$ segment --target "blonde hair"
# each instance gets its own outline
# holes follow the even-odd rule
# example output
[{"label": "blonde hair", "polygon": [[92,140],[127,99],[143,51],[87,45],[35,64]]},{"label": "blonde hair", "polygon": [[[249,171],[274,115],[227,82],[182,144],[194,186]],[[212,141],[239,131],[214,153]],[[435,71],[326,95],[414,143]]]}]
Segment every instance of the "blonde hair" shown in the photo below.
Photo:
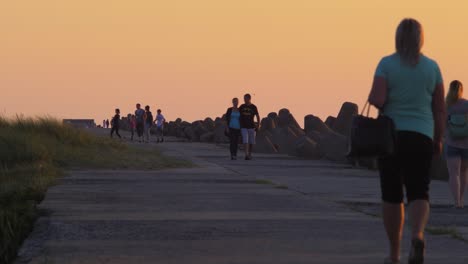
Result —
[{"label": "blonde hair", "polygon": [[449,90],[446,99],[446,106],[449,107],[456,103],[458,100],[462,98],[463,94],[463,86],[461,82],[457,80],[455,80],[450,83],[450,85]]},{"label": "blonde hair", "polygon": [[424,41],[424,37],[422,25],[416,20],[411,18],[407,18],[402,20],[397,28],[395,40],[396,51],[400,56],[403,62],[404,63],[413,66],[418,64],[421,53],[421,49],[423,45]]}]

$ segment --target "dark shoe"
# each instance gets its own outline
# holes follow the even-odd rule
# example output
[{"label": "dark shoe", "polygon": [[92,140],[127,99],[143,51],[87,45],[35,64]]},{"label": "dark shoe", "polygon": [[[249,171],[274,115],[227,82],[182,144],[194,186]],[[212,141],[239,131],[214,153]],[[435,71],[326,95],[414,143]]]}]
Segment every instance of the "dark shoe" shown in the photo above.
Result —
[{"label": "dark shoe", "polygon": [[231,156],[231,160],[235,160],[235,157],[233,156]]},{"label": "dark shoe", "polygon": [[246,160],[250,160],[253,159],[249,156],[246,156],[245,159]]},{"label": "dark shoe", "polygon": [[424,262],[425,246],[425,242],[419,239],[413,239],[412,242],[410,254],[408,264],[423,264]]},{"label": "dark shoe", "polygon": [[161,143],[165,142],[164,141],[164,139],[161,139]]}]

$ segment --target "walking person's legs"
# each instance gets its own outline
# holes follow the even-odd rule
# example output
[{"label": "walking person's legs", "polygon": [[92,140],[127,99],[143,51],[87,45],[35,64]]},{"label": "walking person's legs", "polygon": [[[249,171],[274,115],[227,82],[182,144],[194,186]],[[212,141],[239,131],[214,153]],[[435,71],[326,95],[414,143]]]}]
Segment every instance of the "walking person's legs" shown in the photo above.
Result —
[{"label": "walking person's legs", "polygon": [[110,134],[110,137],[113,138],[114,130],[115,132],[115,127],[112,127]]},{"label": "walking person's legs", "polygon": [[462,162],[460,174],[460,202],[459,206],[463,208],[464,206],[464,194],[466,190],[468,187],[468,159],[463,159]]},{"label": "walking person's legs", "polygon": [[144,133],[145,141],[148,142],[149,142],[149,140],[150,126],[147,124],[145,124],[144,127]]},{"label": "walking person's legs", "polygon": [[404,219],[405,212],[403,203],[395,203],[383,202],[383,219],[384,225],[389,242],[390,246],[390,259],[394,262],[400,261],[400,252],[402,236],[403,233]]},{"label": "walking person's legs", "polygon": [[136,128],[139,141],[140,142],[142,142],[142,138],[143,134],[144,124],[142,123],[137,123],[137,127]]},{"label": "walking person's legs", "polygon": [[157,127],[156,130],[157,143],[162,143],[164,141],[163,134],[163,128],[161,127]]},{"label": "walking person's legs", "polygon": [[427,137],[413,134],[414,135],[408,135],[402,140],[405,142],[402,148],[402,159],[401,163],[404,170],[404,182],[406,189],[408,204],[408,209],[409,221],[411,228],[411,236],[412,240],[409,261],[410,264],[417,264],[424,263],[425,247],[425,237],[424,233],[428,220],[430,211],[429,198],[430,172],[433,156],[433,140]]},{"label": "walking person's legs", "polygon": [[255,129],[249,129],[249,142],[248,155],[251,160],[252,156],[253,147],[256,143],[256,134]]},{"label": "walking person's legs", "polygon": [[249,152],[250,154],[249,145],[250,147],[249,140],[249,134],[248,129],[244,128],[241,129],[242,141],[244,146],[245,158],[246,160],[250,160],[250,159]]},{"label": "walking person's legs", "polygon": [[230,140],[230,149],[231,159],[233,159],[233,160],[237,158],[238,144],[240,131],[237,129],[230,128],[229,136]]},{"label": "walking person's legs", "polygon": [[403,200],[404,196],[403,189],[403,181],[401,177],[399,169],[400,165],[396,156],[392,156],[379,159],[379,164],[382,198],[383,223],[389,242],[389,258],[394,262],[398,262],[400,259],[400,252],[402,236],[403,233],[404,219],[405,214]]},{"label": "walking person's legs", "polygon": [[460,156],[447,156],[447,164],[449,175],[449,184],[452,195],[454,199],[454,203],[457,208],[460,204],[460,199],[461,195],[460,191],[461,187],[461,164],[462,162]]},{"label": "walking person's legs", "polygon": [[119,133],[119,127],[116,127],[115,129],[116,135],[120,138],[122,138],[120,134]]}]

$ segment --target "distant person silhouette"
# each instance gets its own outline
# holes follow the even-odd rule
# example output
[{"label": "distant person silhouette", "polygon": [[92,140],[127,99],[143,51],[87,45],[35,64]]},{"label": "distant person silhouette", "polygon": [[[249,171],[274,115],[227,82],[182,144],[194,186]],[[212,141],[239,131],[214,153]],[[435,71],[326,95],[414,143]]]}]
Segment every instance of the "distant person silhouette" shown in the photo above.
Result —
[{"label": "distant person silhouette", "polygon": [[108,128],[109,128],[110,124],[109,119],[108,120],[107,118],[105,127]]},{"label": "distant person silhouette", "polygon": [[157,110],[157,115],[155,119],[157,143],[163,143],[164,141],[164,128],[165,118],[162,114],[161,108]]},{"label": "distant person silhouette", "polygon": [[115,109],[115,115],[112,119],[112,127],[110,135],[112,139],[114,132],[115,132],[118,137],[121,138],[120,133],[119,135],[120,121],[120,111],[119,109]]},{"label": "distant person silhouette", "polygon": [[145,114],[145,110],[141,109],[141,104],[137,103],[139,104],[136,104],[135,118],[136,120],[136,129],[139,140],[139,142],[142,142],[142,139],[144,130]]},{"label": "distant person silhouette", "polygon": [[383,206],[383,221],[390,244],[390,255],[384,263],[400,263],[400,246],[405,217],[404,200],[404,186],[406,190],[412,241],[409,259],[410,264],[424,263],[425,246],[424,231],[428,220],[430,208],[429,203],[430,168],[433,155],[440,155],[444,128],[445,113],[444,90],[441,72],[437,63],[421,53],[424,39],[422,25],[414,19],[403,19],[396,30],[396,53],[382,58],[376,69],[372,88],[369,98],[369,102],[378,108],[381,113],[393,119],[397,131],[396,154],[379,158],[379,166]]},{"label": "distant person silhouette", "polygon": [[147,144],[148,143],[150,142],[150,137],[151,129],[153,122],[153,116],[151,111],[150,110],[150,106],[146,105],[148,106],[145,106],[145,114],[144,118],[145,120],[144,127],[144,131]]},{"label": "distant person silhouette", "polygon": [[233,98],[232,101],[232,107],[228,108],[226,113],[225,116],[228,127],[228,131],[230,142],[230,148],[231,160],[237,160],[237,155],[238,149],[239,139],[241,136],[241,128],[240,119],[241,115],[238,107],[239,103],[239,99],[237,98]]},{"label": "distant person silhouette", "polygon": [[[455,203],[455,208],[464,208],[464,193],[468,186],[468,134],[460,137],[455,137],[448,133],[447,134],[445,142],[446,146],[446,157],[449,174],[449,184]],[[451,116],[460,115],[466,117],[468,114],[468,100],[463,98],[463,84],[459,81],[456,80],[451,82],[446,99],[447,112],[448,112],[447,120],[450,120]]]},{"label": "distant person silhouette", "polygon": [[102,128],[106,128],[106,121],[104,118]]},{"label": "distant person silhouette", "polygon": [[136,120],[135,115],[131,115],[129,119],[129,125],[131,132],[131,141],[133,141],[136,128],[137,124]]},{"label": "distant person silhouette", "polygon": [[[256,142],[256,130],[259,128],[260,118],[257,107],[251,103],[251,94],[244,94],[244,103],[239,107],[240,117],[240,121],[241,133],[243,141],[245,148],[245,160],[252,160],[252,152],[253,146]],[[254,121],[255,116],[257,120],[257,124]]]}]

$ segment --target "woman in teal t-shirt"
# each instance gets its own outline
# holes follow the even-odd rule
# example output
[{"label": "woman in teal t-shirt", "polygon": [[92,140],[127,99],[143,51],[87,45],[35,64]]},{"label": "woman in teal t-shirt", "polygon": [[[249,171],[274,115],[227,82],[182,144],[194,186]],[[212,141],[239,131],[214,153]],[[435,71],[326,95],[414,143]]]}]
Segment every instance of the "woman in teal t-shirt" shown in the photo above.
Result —
[{"label": "woman in teal t-shirt", "polygon": [[230,144],[230,149],[231,157],[232,161],[237,159],[237,155],[239,139],[241,135],[240,118],[240,112],[238,108],[239,101],[238,98],[233,98],[232,102],[233,106],[227,110],[226,115],[225,113],[225,118],[227,122],[229,132]]},{"label": "woman in teal t-shirt", "polygon": [[389,117],[394,121],[397,132],[396,155],[379,158],[384,224],[390,244],[390,255],[385,263],[400,263],[400,247],[404,218],[404,189],[406,189],[412,234],[412,243],[409,260],[409,264],[423,263],[425,250],[424,231],[429,215],[429,198],[430,168],[433,154],[440,155],[445,115],[444,88],[440,69],[435,61],[425,56],[421,52],[424,40],[422,27],[419,22],[413,19],[404,19],[397,28],[396,37],[396,53],[385,57],[380,61],[375,74],[372,90],[369,97],[369,102],[380,109],[381,113]]}]

